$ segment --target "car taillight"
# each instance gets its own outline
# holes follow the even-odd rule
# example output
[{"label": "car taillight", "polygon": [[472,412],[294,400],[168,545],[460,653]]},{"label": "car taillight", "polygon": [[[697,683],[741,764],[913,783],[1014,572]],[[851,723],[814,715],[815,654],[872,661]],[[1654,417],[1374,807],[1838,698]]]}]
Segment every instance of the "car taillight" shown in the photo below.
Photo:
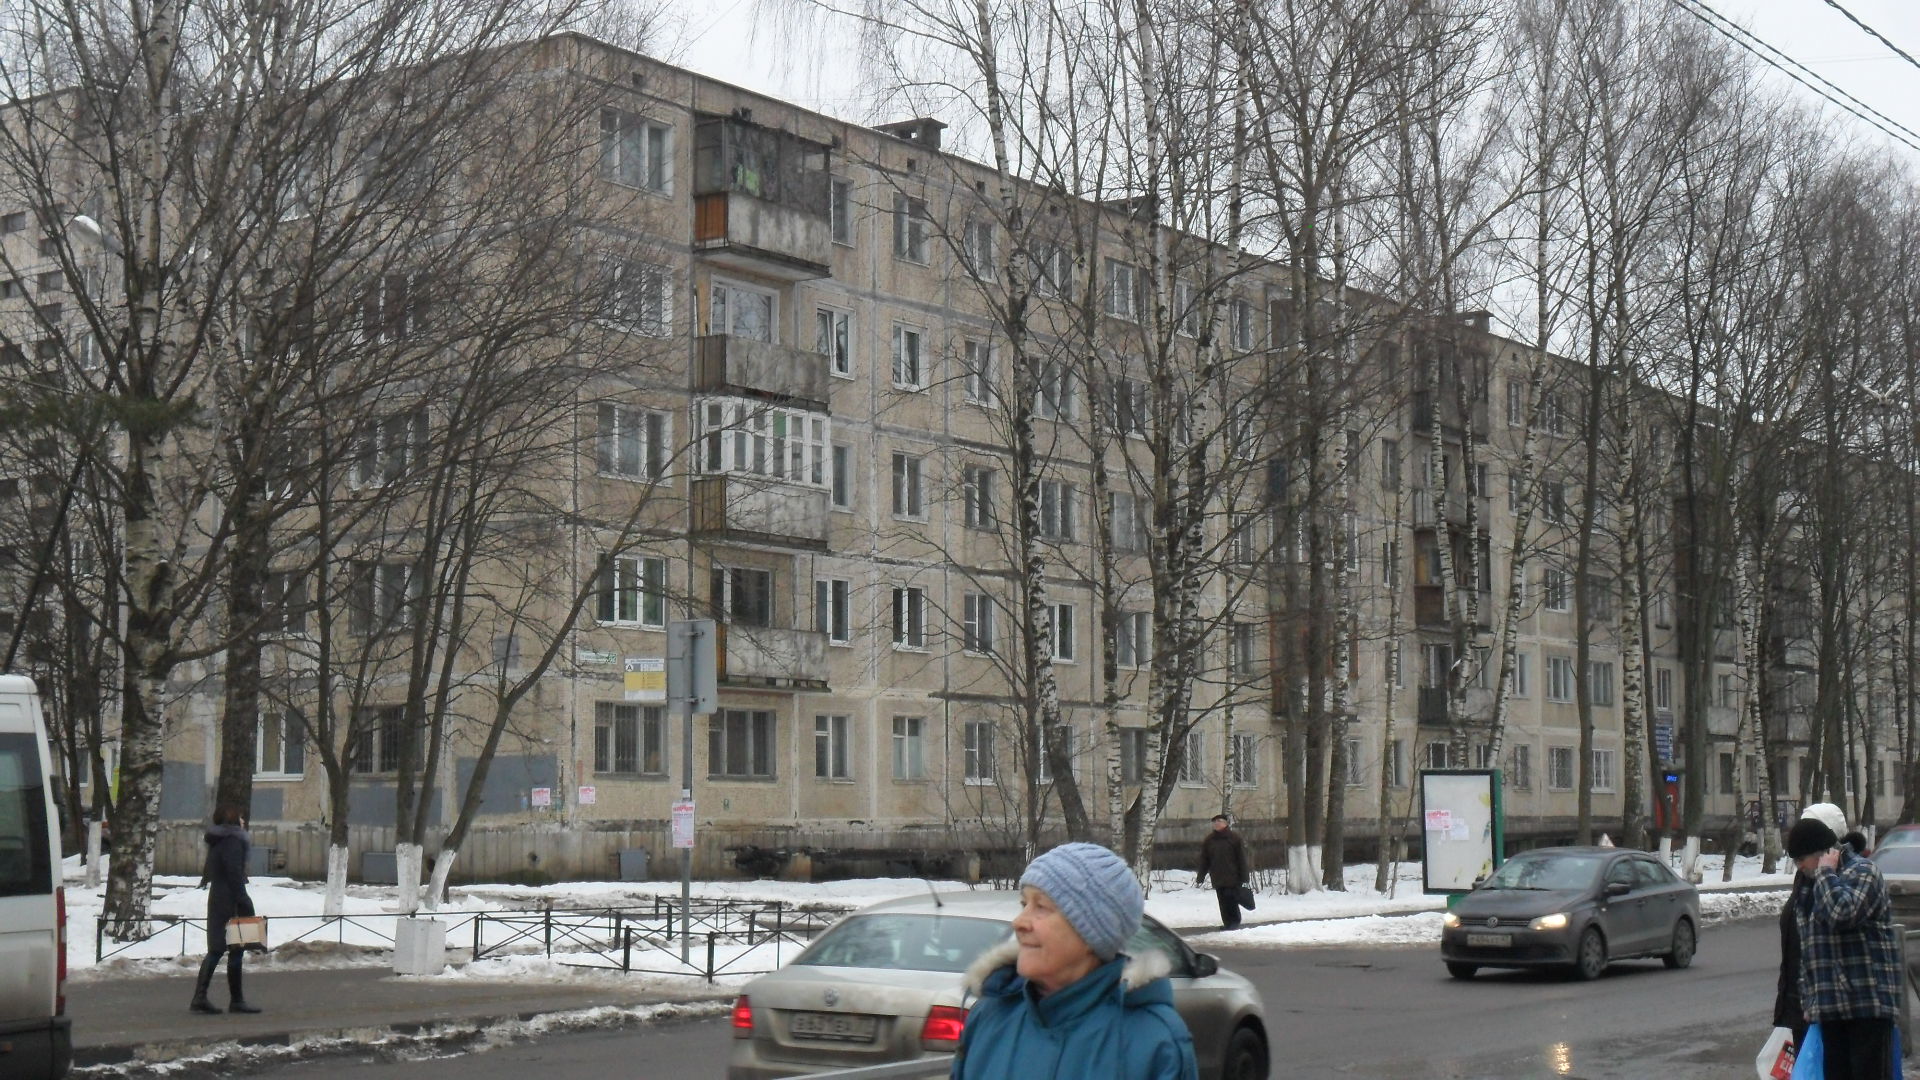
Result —
[{"label": "car taillight", "polygon": [[731,1022],[734,1038],[750,1038],[753,1031],[753,1018],[749,998],[743,994],[735,1001],[731,1014]]},{"label": "car taillight", "polygon": [[63,885],[55,889],[57,916],[57,975],[55,1015],[63,1015],[65,1010],[65,985],[68,973],[67,944],[67,907]]},{"label": "car taillight", "polygon": [[968,1013],[967,1009],[952,1006],[934,1005],[925,1020],[921,1034],[921,1041],[924,1049],[948,1051],[957,1049]]}]

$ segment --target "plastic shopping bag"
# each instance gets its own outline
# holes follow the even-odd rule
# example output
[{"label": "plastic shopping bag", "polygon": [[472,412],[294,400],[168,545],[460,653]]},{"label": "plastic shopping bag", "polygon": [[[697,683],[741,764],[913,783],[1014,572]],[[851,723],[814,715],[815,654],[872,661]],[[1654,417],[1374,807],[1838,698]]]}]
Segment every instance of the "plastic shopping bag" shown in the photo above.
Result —
[{"label": "plastic shopping bag", "polygon": [[1757,1080],[1788,1080],[1792,1077],[1795,1061],[1795,1047],[1790,1029],[1775,1026],[1755,1059]]},{"label": "plastic shopping bag", "polygon": [[1809,1024],[1805,1035],[1798,1048],[1790,1080],[1824,1080],[1824,1060],[1823,1041],[1819,1023]]}]

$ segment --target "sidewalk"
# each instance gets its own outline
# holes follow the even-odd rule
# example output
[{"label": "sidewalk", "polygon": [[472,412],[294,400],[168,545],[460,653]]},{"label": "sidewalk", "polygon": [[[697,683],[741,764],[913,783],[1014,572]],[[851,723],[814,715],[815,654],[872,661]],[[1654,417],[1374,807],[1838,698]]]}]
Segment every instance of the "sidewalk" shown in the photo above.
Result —
[{"label": "sidewalk", "polygon": [[[476,1033],[505,1024],[558,1013],[602,1007],[628,1008],[672,1002],[730,1002],[734,991],[707,987],[684,994],[663,993],[658,987],[623,987],[615,980],[576,983],[397,977],[384,968],[260,971],[250,964],[245,978],[248,1000],[265,1011],[257,1015],[199,1015],[188,1012],[195,974],[186,968],[176,977],[89,979],[68,984],[68,1011],[73,1020],[76,1067],[134,1062],[161,1062],[211,1053],[225,1047],[265,1048],[333,1038],[364,1044],[387,1036],[422,1036],[440,1024]],[[227,997],[223,970],[216,977],[210,999],[224,1008]]]}]

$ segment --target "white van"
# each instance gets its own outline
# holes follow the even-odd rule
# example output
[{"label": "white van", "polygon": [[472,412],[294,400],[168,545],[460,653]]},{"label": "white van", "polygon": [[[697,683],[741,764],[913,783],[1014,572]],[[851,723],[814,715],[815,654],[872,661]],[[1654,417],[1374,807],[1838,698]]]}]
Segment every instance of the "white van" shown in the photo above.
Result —
[{"label": "white van", "polygon": [[70,1019],[65,1016],[66,948],[65,896],[61,884],[58,826],[49,778],[52,774],[46,727],[33,681],[21,676],[0,675],[0,1075],[10,1080],[55,1080],[69,1072],[72,1056]]}]

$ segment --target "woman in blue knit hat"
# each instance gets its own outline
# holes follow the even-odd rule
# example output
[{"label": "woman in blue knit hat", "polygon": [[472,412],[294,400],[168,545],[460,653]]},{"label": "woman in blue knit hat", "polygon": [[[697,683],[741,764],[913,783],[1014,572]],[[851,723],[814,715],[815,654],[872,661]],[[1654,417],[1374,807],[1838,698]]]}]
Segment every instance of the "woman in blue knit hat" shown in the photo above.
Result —
[{"label": "woman in blue knit hat", "polygon": [[1014,939],[981,957],[967,972],[967,993],[976,995],[951,1072],[952,1080],[1078,1080],[1196,1080],[1197,1070],[1190,1034],[1174,1007],[1167,960],[1157,949],[1132,958],[1121,951],[1141,923],[1144,906],[1141,886],[1121,857],[1099,845],[1070,842],[1035,858],[1021,878],[1022,907],[1013,922]]}]

